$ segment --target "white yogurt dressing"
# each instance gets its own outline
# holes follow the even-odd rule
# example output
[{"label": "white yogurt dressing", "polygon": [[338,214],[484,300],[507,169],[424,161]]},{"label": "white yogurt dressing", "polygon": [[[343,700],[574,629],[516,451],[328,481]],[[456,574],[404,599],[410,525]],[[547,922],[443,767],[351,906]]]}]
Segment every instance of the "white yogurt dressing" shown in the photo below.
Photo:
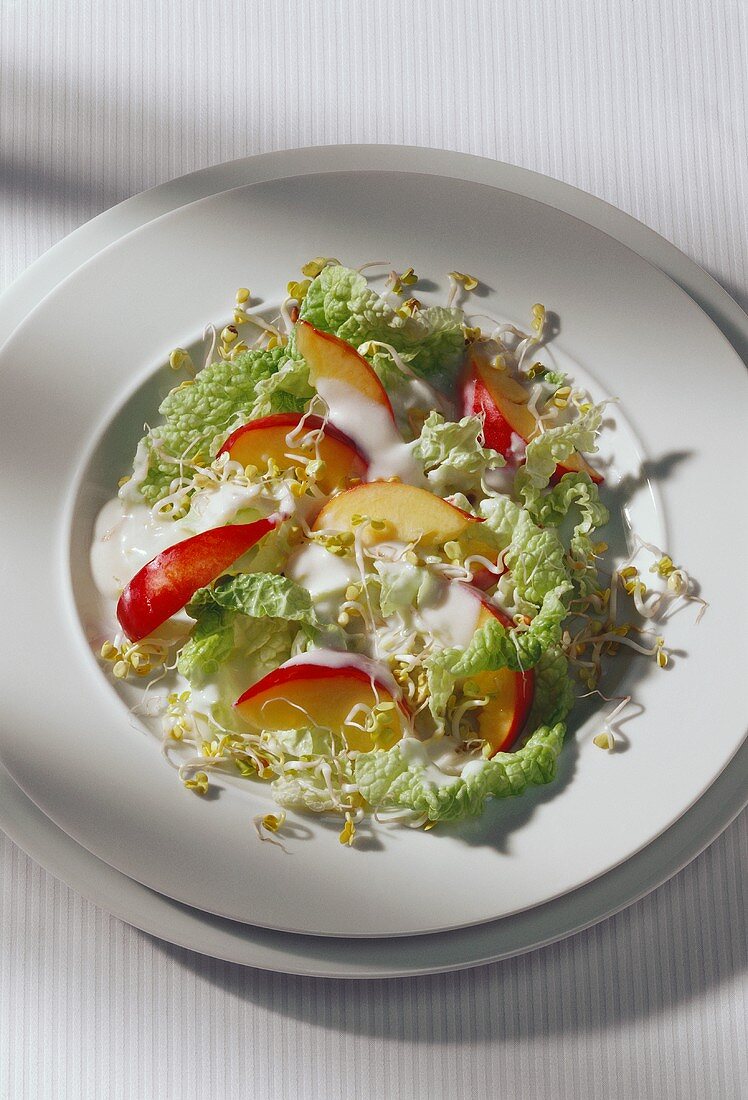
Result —
[{"label": "white yogurt dressing", "polygon": [[[184,521],[176,521],[195,528],[196,533],[226,524],[236,516],[238,512],[246,508],[257,508],[263,513],[269,513],[273,507],[261,499],[262,487],[257,484],[246,486],[229,481],[220,484],[217,488],[195,494],[188,514]],[[286,504],[285,500],[280,502],[281,509]]]},{"label": "white yogurt dressing", "polygon": [[513,489],[514,480],[516,473],[516,466],[508,464],[498,468],[486,470],[484,474],[484,480],[489,489],[495,492],[510,495]]},{"label": "white yogurt dressing", "polygon": [[284,571],[286,576],[309,591],[314,601],[316,610],[322,618],[333,620],[337,617],[346,590],[349,585],[360,580],[359,570],[354,561],[349,558],[333,555],[323,547],[316,543],[307,543],[292,553],[288,560]]},{"label": "white yogurt dressing", "polygon": [[419,463],[413,458],[411,446],[403,441],[388,409],[383,405],[364,398],[359,390],[343,381],[327,377],[319,377],[316,382],[317,390],[329,409],[331,423],[350,437],[365,454],[369,461],[367,480],[385,479],[397,475],[404,481],[422,487],[427,483]]},{"label": "white yogurt dressing", "polygon": [[115,497],[105,505],[97,518],[90,559],[94,581],[101,594],[108,598],[114,599],[140,568],[164,549],[187,538],[192,532],[180,528],[175,522],[157,519],[152,514],[150,506],[144,502],[128,504]]},{"label": "white yogurt dressing", "polygon": [[124,587],[143,566],[162,551],[199,533],[223,525],[233,519],[239,511],[250,507],[257,509],[258,514],[269,514],[278,507],[277,502],[261,499],[261,487],[236,485],[232,482],[222,482],[215,487],[195,494],[190,512],[184,519],[174,520],[156,515],[145,501],[127,495],[115,497],[104,506],[97,517],[90,559],[94,582],[103,596],[115,600]]},{"label": "white yogurt dressing", "polygon": [[[399,744],[404,761],[412,768],[424,768],[422,779],[435,787],[449,787],[463,779],[473,778],[485,768],[488,762],[484,759],[469,759],[462,764],[458,759],[458,754],[454,751],[456,746],[445,739],[437,739],[427,742],[422,742],[415,738],[408,737],[401,740]],[[449,767],[449,771],[441,770]]]},{"label": "white yogurt dressing", "polygon": [[149,471],[150,453],[146,438],[142,438],[138,443],[133,464],[133,472],[130,478],[120,490],[119,495],[121,499],[130,503],[139,503],[142,499],[139,490]]},{"label": "white yogurt dressing", "polygon": [[525,459],[527,443],[523,438],[516,433],[512,431],[510,445],[510,462],[517,466],[521,464]]},{"label": "white yogurt dressing", "polygon": [[197,713],[211,718],[214,706],[220,703],[225,685],[221,683],[217,675],[205,681],[201,686],[192,685],[190,691],[190,707]]},{"label": "white yogurt dressing", "polygon": [[399,742],[400,752],[405,763],[411,768],[424,769],[422,776],[424,781],[436,787],[448,787],[460,781],[461,775],[451,775],[442,771],[434,761],[434,753],[440,751],[438,743],[427,744],[415,738],[406,737]]},{"label": "white yogurt dressing", "polygon": [[400,700],[402,696],[401,689],[387,668],[378,662],[363,655],[319,647],[303,653],[289,659],[279,667],[286,668],[307,664],[317,665],[333,669],[354,668],[363,673],[373,682],[379,682],[394,699]]},{"label": "white yogurt dressing", "polygon": [[430,591],[434,593],[433,598],[418,608],[413,619],[421,632],[430,633],[441,647],[455,647],[467,648],[476,630],[481,611],[481,601],[462,584],[445,580],[438,586],[433,586]]}]

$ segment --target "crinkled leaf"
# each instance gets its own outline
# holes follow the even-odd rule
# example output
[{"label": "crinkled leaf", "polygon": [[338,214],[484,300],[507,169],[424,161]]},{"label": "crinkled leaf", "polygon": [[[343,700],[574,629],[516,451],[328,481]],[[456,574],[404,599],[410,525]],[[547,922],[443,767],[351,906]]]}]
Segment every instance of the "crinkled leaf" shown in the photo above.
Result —
[{"label": "crinkled leaf", "polygon": [[316,617],[313,609],[311,596],[308,590],[281,575],[255,572],[238,574],[230,577],[224,577],[209,588],[199,590],[187,608],[188,614],[192,614],[195,607],[201,608],[208,602],[227,610],[239,612],[253,618],[273,617],[315,625]]},{"label": "crinkled leaf", "polygon": [[[190,636],[181,649],[178,656],[177,667],[180,674],[192,683],[196,678],[212,676],[230,655],[234,647],[234,623],[235,615],[218,607],[202,606],[197,612],[198,618]],[[189,613],[196,616],[196,609]]]},{"label": "crinkled leaf", "polygon": [[[271,350],[251,350],[229,362],[220,361],[208,366],[197,374],[194,384],[172,390],[163,401],[159,410],[165,422],[145,438],[149,453],[149,469],[139,484],[141,494],[151,503],[165,495],[172,479],[180,475],[179,459],[193,460],[200,452],[208,460],[213,459],[232,427],[255,416],[258,385],[266,381],[289,362],[289,354],[286,348],[278,347]],[[264,399],[268,412],[303,411],[304,399],[291,390],[273,387]]]},{"label": "crinkled leaf", "polygon": [[547,486],[558,465],[575,452],[593,452],[597,450],[596,438],[602,419],[604,405],[595,405],[568,423],[549,428],[526,445],[525,462],[518,472],[515,483],[517,489],[521,492],[526,483],[538,489]]},{"label": "crinkled leaf", "polygon": [[[524,486],[523,493],[526,507],[537,523],[547,527],[561,527],[570,515],[576,516],[576,522],[566,538],[571,555],[582,567],[573,571],[573,579],[578,592],[583,595],[598,588],[597,572],[593,556],[593,547],[590,535],[595,529],[607,523],[609,518],[608,510],[600,501],[597,487],[586,473],[567,473],[545,494],[528,484]],[[559,532],[562,542],[565,537],[563,529]]]},{"label": "crinkled leaf", "polygon": [[313,773],[304,772],[297,775],[288,772],[271,783],[271,789],[276,802],[285,808],[306,810],[317,814],[335,810],[339,804],[339,793],[331,794],[327,785],[322,777]]},{"label": "crinkled leaf", "polygon": [[333,736],[329,730],[318,728],[301,728],[303,729],[274,731],[269,736],[270,742],[287,756],[300,759],[323,756],[330,757],[333,747]]},{"label": "crinkled leaf", "polygon": [[276,413],[293,412],[300,412],[315,393],[309,381],[309,371],[306,362],[300,358],[290,358],[285,361],[276,372],[257,382],[255,399],[247,419],[252,420]]},{"label": "crinkled leaf", "polygon": [[408,612],[420,605],[438,590],[439,582],[432,572],[426,568],[403,562],[376,562],[375,566],[378,576],[378,596],[380,612],[385,618],[397,612]]},{"label": "crinkled leaf", "polygon": [[527,512],[521,510],[508,548],[504,551],[504,561],[512,581],[523,600],[537,607],[541,605],[547,593],[570,580],[563,546],[555,528],[540,528],[535,525]]},{"label": "crinkled leaf", "polygon": [[468,766],[467,774],[456,781],[445,780],[445,785],[439,785],[427,776],[423,765],[412,763],[401,742],[386,752],[372,752],[361,754],[355,762],[355,776],[361,793],[376,810],[408,809],[433,821],[449,821],[481,813],[488,798],[500,798],[521,794],[528,786],[548,783],[553,779],[565,732],[563,722],[552,726],[541,726],[517,752],[497,755],[493,759]]},{"label": "crinkled leaf", "polygon": [[240,692],[289,658],[298,628],[294,622],[277,618],[248,618],[237,611],[221,608],[214,604],[191,612],[197,616],[197,622],[190,637],[179,652],[177,662],[178,671],[195,687],[202,687],[210,680],[218,685],[218,696],[223,702],[221,709],[224,721],[230,721],[230,705]]},{"label": "crinkled leaf", "polygon": [[485,499],[481,504],[480,511],[485,520],[485,525],[496,535],[503,552],[503,558],[507,571],[499,580],[498,591],[506,606],[512,605],[523,613],[532,615],[542,603],[547,593],[561,586],[571,587],[571,577],[565,558],[564,547],[555,528],[542,528],[535,523],[530,513],[506,496],[498,495]]},{"label": "crinkled leaf", "polygon": [[483,446],[483,425],[479,417],[467,416],[456,422],[449,422],[438,412],[432,411],[423,425],[420,435],[413,445],[413,456],[423,463],[428,480],[436,492],[443,496],[456,492],[467,493],[478,490],[486,471],[504,466],[506,461],[498,452]]},{"label": "crinkled leaf", "polygon": [[317,624],[309,591],[281,576],[262,573],[247,573],[221,579],[213,585],[196,591],[187,607],[187,613],[196,620],[191,635],[178,654],[178,671],[192,683],[201,682],[215,675],[221,664],[238,655],[244,663],[256,655],[261,665],[271,668],[289,656],[294,633],[289,624],[298,623],[311,634],[315,633]]},{"label": "crinkled leaf", "polygon": [[588,534],[594,529],[607,524],[609,517],[608,510],[600,500],[598,488],[586,473],[569,472],[565,474],[546,494],[542,494],[532,486],[525,486],[523,493],[525,505],[537,524],[544,526],[559,526],[574,507],[578,510],[580,518],[574,529],[574,534]]},{"label": "crinkled leaf", "polygon": [[413,370],[441,381],[452,376],[464,350],[464,338],[462,328],[463,315],[461,310],[432,307],[418,311],[411,317],[400,317],[388,302],[370,288],[364,275],[336,264],[324,268],[310,286],[301,308],[301,317],[320,329],[334,334],[357,347],[362,343],[377,340],[390,344],[401,354],[406,353]]},{"label": "crinkled leaf", "polygon": [[575,701],[575,692],[568,668],[568,660],[559,646],[551,646],[541,657],[534,670],[534,689],[533,706],[527,723],[531,729],[541,725],[553,725],[564,720],[572,709]]},{"label": "crinkled leaf", "polygon": [[498,538],[502,549],[506,548],[512,540],[513,534],[522,511],[522,507],[508,496],[501,494],[496,494],[485,498],[481,501],[479,511],[486,524],[495,534]]}]

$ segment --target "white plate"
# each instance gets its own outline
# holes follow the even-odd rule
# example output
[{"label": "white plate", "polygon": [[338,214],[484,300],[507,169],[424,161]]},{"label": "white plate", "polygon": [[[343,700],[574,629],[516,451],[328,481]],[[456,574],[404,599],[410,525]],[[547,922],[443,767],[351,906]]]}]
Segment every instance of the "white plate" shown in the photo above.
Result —
[{"label": "white plate", "polygon": [[[728,691],[712,705],[707,691],[694,698],[694,668],[707,684],[719,669],[720,646],[732,641],[722,615],[731,604],[717,546],[690,536],[685,521],[694,498],[704,510],[720,502],[708,494],[710,463],[697,453],[686,478],[678,471],[665,485],[672,544],[705,583],[714,606],[698,633],[682,633],[694,650],[689,663],[657,681],[638,685],[649,707],[631,751],[611,759],[593,749],[578,755],[573,783],[501,809],[501,819],[520,824],[506,853],[445,837],[428,850],[421,834],[386,835],[386,852],[342,853],[324,828],[299,849],[306,879],[286,861],[268,861],[268,847],[231,851],[230,868],[214,857],[230,829],[248,828],[247,795],[229,791],[214,803],[200,803],[177,788],[148,740],[130,730],[91,661],[52,662],[43,685],[27,659],[5,667],[15,679],[10,722],[3,738],[3,756],[34,799],[72,834],[113,864],[177,897],[256,922],[320,932],[393,934],[461,924],[536,904],[604,871],[650,840],[697,798],[739,745],[737,695]],[[30,366],[56,344],[56,372],[69,370],[64,432],[55,432],[63,417],[45,418],[39,435],[47,440],[25,456],[39,474],[32,506],[47,519],[35,528],[29,522],[28,496],[14,501],[27,526],[8,553],[29,571],[13,571],[19,605],[15,641],[30,648],[43,623],[47,641],[81,650],[60,564],[54,561],[56,486],[68,484],[81,450],[64,442],[69,433],[85,440],[111,409],[109,389],[134,357],[153,360],[195,328],[196,317],[218,310],[250,271],[256,287],[269,285],[268,270],[230,253],[232,241],[219,235],[249,195],[256,215],[259,200],[278,214],[278,202],[308,203],[293,246],[304,255],[320,251],[322,234],[341,252],[346,210],[360,199],[362,177],[346,200],[345,180],[337,177],[232,192],[150,224],[88,264],[57,290],[17,333],[2,354],[11,387],[16,380],[16,420],[27,432],[31,409],[40,410],[45,378]],[[438,202],[458,212],[467,200],[490,245],[492,233],[489,214],[500,206],[504,216],[503,250],[515,244],[514,285],[500,300],[503,311],[521,317],[527,303],[542,297],[572,321],[568,346],[578,358],[594,355],[594,372],[601,381],[612,367],[602,332],[591,338],[590,314],[605,307],[600,266],[609,273],[608,290],[636,305],[637,337],[667,385],[676,364],[700,378],[705,356],[711,361],[709,387],[716,405],[723,386],[740,385],[733,355],[701,314],[667,280],[594,229],[504,191],[468,187],[437,180],[399,178],[391,186],[438,219]],[[91,315],[75,316],[82,300],[98,317],[129,265],[144,302],[166,287],[157,326],[147,311],[125,324],[119,301],[115,348],[86,383],[69,367],[84,354],[98,365],[100,357],[89,349]],[[656,455],[703,436],[703,420],[684,401],[678,427],[665,429],[643,400],[647,387],[638,370],[604,388],[622,390],[640,431]],[[184,249],[186,233],[204,231],[213,229],[195,274],[196,292],[186,313],[159,263],[170,243],[172,260]],[[564,262],[585,262],[582,286],[544,252],[555,231],[564,238]],[[220,248],[221,293],[203,271],[214,248]],[[707,752],[690,718],[706,723],[710,713],[715,719]],[[382,226],[356,226],[357,242],[382,240]],[[459,249],[436,259],[441,270],[459,261],[476,268]],[[435,260],[415,245],[406,257],[433,271]],[[171,276],[181,294],[191,294],[178,257]],[[323,209],[333,181],[335,190],[335,226]],[[609,317],[613,335],[634,345],[616,317]],[[677,699],[690,722],[667,718]],[[16,461],[20,448],[10,423],[6,435]],[[343,873],[346,881],[335,908],[329,899]],[[444,894],[443,882],[452,882],[465,895]],[[471,241],[471,257],[480,261],[480,241]],[[78,508],[78,520],[84,527],[91,515]],[[113,762],[125,783],[112,782]],[[398,883],[414,884],[398,898]],[[679,644],[677,619],[669,635]],[[339,150],[334,166],[348,167]],[[326,878],[326,891],[310,894]]]},{"label": "white plate", "polygon": [[[196,949],[250,964],[297,972],[352,976],[417,972],[422,963],[417,944],[428,950],[428,970],[474,963],[524,950],[580,927],[631,901],[675,871],[726,825],[745,800],[745,746],[705,796],[666,834],[626,864],[560,902],[491,925],[418,940],[379,941],[367,945],[367,958],[378,953],[377,963],[350,958],[350,946],[343,940],[303,941],[315,945],[307,962],[290,936],[285,950],[282,935],[230,925],[231,942],[225,941],[225,921],[179,908],[176,918],[173,905],[96,860],[59,831],[24,798],[4,771],[0,771],[0,821],[17,842],[53,871],[94,899],[141,927]],[[560,183],[510,166],[440,151],[376,147],[377,160],[386,167],[394,156],[401,166],[510,185],[571,212],[612,233],[664,269],[694,297],[738,347],[746,348],[748,328],[743,312],[716,283],[686,257],[641,224],[592,197]],[[0,340],[8,333],[24,312],[82,258],[112,239],[163,200],[161,192],[176,190],[174,202],[179,203],[179,183],[187,197],[203,184],[207,192],[240,170],[252,180],[268,172],[291,172],[302,155],[307,170],[325,170],[331,150],[288,152],[249,160],[201,173],[137,197],[100,216],[45,255],[0,300]],[[347,147],[335,150],[337,167],[345,167],[370,151]],[[475,939],[484,936],[488,954],[481,954]]]},{"label": "white plate", "polygon": [[564,897],[508,918],[442,933],[408,937],[357,939],[293,935],[226,920],[174,902],[116,871],[76,843],[37,809],[0,764],[0,825],[16,843],[52,873],[93,902],[136,927],[166,941],[217,958],[262,969],[315,977],[361,979],[413,976],[461,969],[505,959],[562,939],[596,923],[638,900],[683,867],[727,827],[745,803],[748,768],[748,744],[743,745],[727,768],[695,806],[651,845],[612,871]]}]

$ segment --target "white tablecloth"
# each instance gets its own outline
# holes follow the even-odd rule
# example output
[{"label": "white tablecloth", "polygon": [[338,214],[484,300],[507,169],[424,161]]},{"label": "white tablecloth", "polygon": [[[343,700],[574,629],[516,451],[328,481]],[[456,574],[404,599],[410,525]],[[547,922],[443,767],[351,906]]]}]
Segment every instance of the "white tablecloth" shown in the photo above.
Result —
[{"label": "white tablecloth", "polygon": [[[678,244],[745,304],[748,293],[748,137],[746,131],[748,10],[741,0],[558,0],[444,0],[192,1],[184,5],[152,0],[5,0],[0,6],[0,200],[3,208],[0,277],[4,286],[53,242],[104,208],[144,188],[196,168],[255,152],[320,143],[387,142],[440,146],[496,157],[561,178],[618,205]],[[747,1094],[744,873],[748,866],[748,818],[745,814],[712,847],[676,878],[630,910],[569,941],[499,965],[430,979],[342,984],[269,975],[218,962],[160,943],[112,918],[46,874],[6,840],[0,845],[0,1095],[4,1097],[411,1097],[651,1098],[734,1097]]]}]

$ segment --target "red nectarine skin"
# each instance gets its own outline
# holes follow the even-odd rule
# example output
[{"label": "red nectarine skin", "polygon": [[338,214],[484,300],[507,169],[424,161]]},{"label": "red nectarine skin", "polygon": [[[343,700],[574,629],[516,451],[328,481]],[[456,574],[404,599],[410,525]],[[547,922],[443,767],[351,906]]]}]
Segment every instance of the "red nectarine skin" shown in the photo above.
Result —
[{"label": "red nectarine skin", "polygon": [[274,520],[262,519],[253,523],[232,525],[208,530],[166,549],[141,568],[125,588],[117,604],[117,617],[127,637],[135,643],[150,634],[186,605],[197,590],[213,581],[275,526]]},{"label": "red nectarine skin", "polygon": [[483,381],[474,373],[465,380],[462,389],[464,415],[473,415],[482,416],[484,423],[483,433],[485,446],[495,450],[506,458],[510,458],[512,454],[512,440],[513,430],[499,410]]},{"label": "red nectarine skin", "polygon": [[[337,668],[305,662],[288,667],[280,667],[267,674],[263,679],[246,690],[234,705],[238,706],[259,694],[279,686],[281,687],[296,681],[309,679],[320,680],[334,680],[344,676],[350,679],[355,679],[369,687],[372,681],[367,673],[355,667]],[[405,717],[409,717],[408,709],[402,700],[396,700]],[[389,697],[389,692],[384,685],[378,684],[375,678],[374,684]]]},{"label": "red nectarine skin", "polygon": [[[536,429],[531,430],[529,420],[526,427],[518,430],[519,424],[524,423],[528,416],[526,406],[520,405],[505,396],[505,413],[500,406],[500,399],[493,396],[490,386],[490,376],[484,373],[486,368],[481,369],[480,364],[471,359],[467,363],[460,388],[463,413],[467,415],[478,415],[484,418],[484,437],[485,445],[499,452],[509,461],[516,461],[511,439],[515,435],[526,443],[534,437]],[[586,472],[596,484],[603,483],[603,477],[581,454],[573,453],[562,463],[558,465],[550,483],[554,483],[567,472]],[[510,424],[508,410],[512,410],[515,425]],[[500,381],[497,376],[495,385],[500,386]],[[516,380],[511,381],[516,386]]]},{"label": "red nectarine skin", "polygon": [[[323,665],[318,665],[304,662],[287,668],[279,667],[269,673],[259,681],[248,688],[233,705],[239,706],[260,694],[277,687],[283,687],[296,681],[312,679],[317,680],[333,680],[341,677],[341,669]],[[352,667],[344,670],[347,677],[369,685],[371,681],[363,670]]]},{"label": "red nectarine skin", "polygon": [[[502,736],[497,736],[498,731],[493,727],[489,728],[493,716],[491,712],[491,702],[479,712],[479,733],[491,746],[491,757],[499,752],[507,752],[520,736],[525,725],[532,705],[535,679],[534,670],[530,669],[525,672],[510,672],[512,689],[514,693],[512,719]],[[466,585],[481,603],[485,613],[495,618],[507,629],[511,629],[514,625],[508,617],[473,586]],[[471,677],[480,683],[484,678],[488,681],[492,675],[490,671]],[[508,670],[501,669],[494,675],[506,677]]]},{"label": "red nectarine skin", "polygon": [[367,751],[373,747],[371,734],[352,725],[346,725],[346,717],[357,702],[373,704],[377,698],[396,702],[402,717],[398,723],[393,710],[389,747],[402,736],[404,725],[402,719],[409,720],[409,712],[402,699],[394,697],[384,684],[364,670],[348,664],[334,667],[305,660],[299,663],[281,666],[250,687],[234,704],[238,712],[249,724],[259,728],[277,729],[292,726],[301,716],[304,721],[343,732],[350,748]]}]

